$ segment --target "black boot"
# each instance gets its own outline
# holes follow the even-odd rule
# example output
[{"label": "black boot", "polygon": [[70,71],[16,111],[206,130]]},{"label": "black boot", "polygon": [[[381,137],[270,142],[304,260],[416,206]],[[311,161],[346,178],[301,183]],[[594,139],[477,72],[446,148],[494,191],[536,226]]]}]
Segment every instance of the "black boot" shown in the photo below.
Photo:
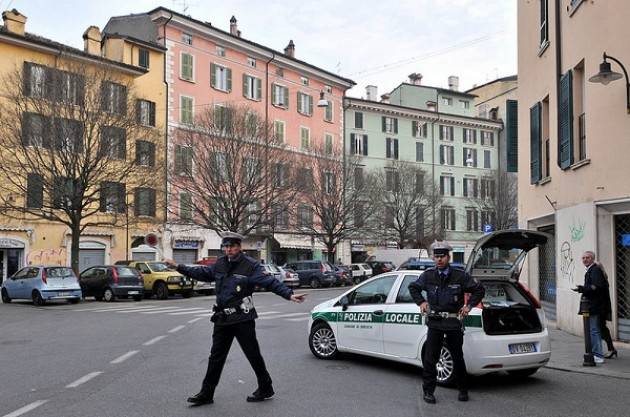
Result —
[{"label": "black boot", "polygon": [[265,386],[261,386],[249,396],[246,398],[247,402],[260,402],[272,397],[275,393],[271,384]]},{"label": "black boot", "polygon": [[458,396],[458,400],[464,402],[469,400],[468,390],[460,390]]},{"label": "black boot", "polygon": [[432,393],[428,391],[424,391],[423,398],[423,400],[427,403],[431,404],[435,404],[436,403],[436,399],[433,393]]},{"label": "black boot", "polygon": [[207,404],[213,404],[213,399],[215,387],[202,387],[201,391],[193,396],[190,397],[186,400],[196,406]]}]

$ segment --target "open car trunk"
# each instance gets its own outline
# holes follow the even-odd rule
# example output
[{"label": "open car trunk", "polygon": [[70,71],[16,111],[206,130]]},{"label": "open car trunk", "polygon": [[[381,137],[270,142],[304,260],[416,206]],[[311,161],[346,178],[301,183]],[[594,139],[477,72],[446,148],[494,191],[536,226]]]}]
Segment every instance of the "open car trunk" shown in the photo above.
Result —
[{"label": "open car trunk", "polygon": [[535,333],[541,332],[543,328],[536,306],[525,291],[517,284],[511,282],[501,281],[491,281],[483,283],[486,290],[486,295],[483,301],[482,317],[484,332],[489,335],[501,335]]}]

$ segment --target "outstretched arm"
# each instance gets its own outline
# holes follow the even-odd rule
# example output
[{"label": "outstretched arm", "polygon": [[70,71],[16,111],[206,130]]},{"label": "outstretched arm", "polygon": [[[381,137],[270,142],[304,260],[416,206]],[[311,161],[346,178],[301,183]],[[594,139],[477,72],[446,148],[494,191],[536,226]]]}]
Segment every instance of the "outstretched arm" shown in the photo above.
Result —
[{"label": "outstretched arm", "polygon": [[305,301],[306,294],[295,295],[292,289],[288,287],[270,275],[265,274],[263,266],[259,264],[255,268],[250,281],[255,285],[261,286],[286,299],[298,303]]},{"label": "outstretched arm", "polygon": [[165,259],[163,262],[168,266],[175,269],[182,274],[198,281],[202,281],[209,282],[215,281],[215,279],[212,266],[201,265],[197,266],[188,266],[177,264],[174,260],[170,259]]}]

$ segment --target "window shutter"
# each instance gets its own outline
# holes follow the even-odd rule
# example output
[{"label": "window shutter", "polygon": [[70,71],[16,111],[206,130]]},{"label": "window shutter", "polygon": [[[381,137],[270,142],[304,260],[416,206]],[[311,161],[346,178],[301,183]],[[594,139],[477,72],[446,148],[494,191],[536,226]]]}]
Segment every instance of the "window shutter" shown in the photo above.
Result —
[{"label": "window shutter", "polygon": [[467,154],[468,148],[463,148],[463,157],[462,161],[463,166],[467,166],[466,159],[467,161]]},{"label": "window shutter", "polygon": [[278,104],[276,90],[277,88],[275,84],[272,84],[271,88],[272,104],[276,105]]},{"label": "window shutter", "polygon": [[450,177],[450,195],[453,196],[455,195],[455,179],[454,177]]},{"label": "window shutter", "polygon": [[261,79],[256,79],[256,97],[254,97],[258,100],[260,100],[262,95],[262,83]]},{"label": "window shutter", "polygon": [[440,194],[443,195],[445,194],[445,177],[441,176],[440,179]]},{"label": "window shutter", "polygon": [[389,158],[391,157],[391,138],[386,138],[386,157]]},{"label": "window shutter", "polygon": [[362,139],[363,141],[363,155],[366,156],[368,155],[368,135],[363,135]]},{"label": "window shutter", "polygon": [[416,137],[418,134],[418,121],[412,121],[412,137]]},{"label": "window shutter", "polygon": [[486,151],[488,150],[484,151],[484,168],[491,168],[491,155],[490,151]]},{"label": "window shutter", "polygon": [[211,64],[211,87],[216,88],[217,79],[216,78],[216,64],[212,63]]},{"label": "window shutter", "polygon": [[42,208],[43,204],[43,186],[42,177],[37,174],[28,174],[27,181],[27,207],[32,208]]},{"label": "window shutter", "polygon": [[384,116],[382,116],[382,132],[386,132],[386,117]]},{"label": "window shutter", "polygon": [[423,123],[422,128],[422,136],[426,138],[427,136],[427,132],[428,126],[427,126],[428,124],[427,123]]},{"label": "window shutter", "polygon": [[149,198],[148,207],[148,212],[147,214],[153,217],[155,217],[156,209],[156,190],[154,189],[148,189]]},{"label": "window shutter", "polygon": [[141,119],[142,111],[142,100],[136,100],[136,120],[138,124],[142,124],[142,117]]},{"label": "window shutter", "polygon": [[558,134],[559,138],[558,143],[558,164],[563,170],[568,168],[573,162],[573,108],[572,85],[572,71],[570,70],[560,78],[560,96],[558,102]]},{"label": "window shutter", "polygon": [[448,151],[449,149],[449,165],[454,165],[454,148],[453,146],[449,146]]},{"label": "window shutter", "polygon": [[473,179],[473,194],[475,198],[477,198],[479,194],[478,193],[478,179]]},{"label": "window shutter", "polygon": [[248,76],[245,74],[242,75],[243,85],[243,91],[242,93],[244,97],[249,98],[248,95]]},{"label": "window shutter", "polygon": [[117,183],[119,184],[116,184],[117,188],[117,201],[118,205],[117,210],[119,213],[123,213],[126,211],[125,192],[125,184],[121,183]]},{"label": "window shutter", "polygon": [[182,173],[183,169],[183,147],[179,145],[176,145],[175,150],[175,165],[176,175],[178,175]]},{"label": "window shutter", "polygon": [[537,183],[541,178],[542,174],[541,155],[541,103],[537,102],[530,110],[530,183],[533,184]]},{"label": "window shutter", "polygon": [[449,140],[453,141],[454,139],[454,128],[455,127],[452,126],[448,127],[449,131]]},{"label": "window shutter", "polygon": [[116,133],[118,150],[118,157],[121,159],[126,159],[126,132],[123,128],[118,128]]},{"label": "window shutter", "polygon": [[[99,196],[99,211],[103,212],[107,212],[106,202],[109,192],[109,182],[102,182],[101,184]],[[60,187],[57,178],[55,181],[53,192],[53,207],[59,207],[60,203]]]},{"label": "window shutter", "polygon": [[225,70],[226,74],[226,81],[227,91],[230,92],[232,91],[232,71],[230,68],[226,68]]},{"label": "window shutter", "polygon": [[309,95],[307,95],[308,107],[308,115],[312,115],[313,113],[313,97]]},{"label": "window shutter", "polygon": [[439,127],[440,135],[439,133],[439,137],[442,141],[444,138],[444,134],[445,126],[440,125]]},{"label": "window shutter", "polygon": [[396,118],[393,119],[394,129],[394,133],[397,134],[398,132],[398,119]]},{"label": "window shutter", "polygon": [[471,152],[473,152],[473,165],[474,167],[478,167],[478,154],[476,149],[475,149]]},{"label": "window shutter", "polygon": [[33,64],[29,62],[24,62],[23,69],[23,94],[26,96],[31,96],[31,72],[32,66]]},{"label": "window shutter", "polygon": [[290,101],[289,93],[289,89],[286,87],[281,87],[284,91],[284,98],[285,102],[283,103],[282,103],[284,107],[288,109],[289,107],[289,99]]},{"label": "window shutter", "polygon": [[481,186],[480,195],[481,199],[485,199],[486,197],[486,190],[488,182],[487,181],[482,179],[481,182]]},{"label": "window shutter", "polygon": [[363,128],[363,124],[362,113],[358,112],[354,112],[354,127],[360,129],[362,129]]},{"label": "window shutter", "polygon": [[394,158],[397,159],[399,158],[399,154],[398,141],[397,139],[392,139],[394,147]]},{"label": "window shutter", "polygon": [[515,100],[507,100],[506,122],[507,144],[507,172],[517,172],[518,168],[518,102]]},{"label": "window shutter", "polygon": [[351,133],[350,136],[350,154],[356,154],[356,149],[355,145],[356,141],[356,135],[355,133]]},{"label": "window shutter", "polygon": [[142,203],[141,199],[142,189],[140,188],[135,188],[134,191],[134,215],[138,217],[141,213],[141,207]]},{"label": "window shutter", "polygon": [[304,113],[305,111],[301,98],[302,93],[298,91],[297,94],[297,100],[298,112],[300,113]]},{"label": "window shutter", "polygon": [[137,142],[136,140],[136,156],[135,160],[136,164],[139,164],[141,160],[142,152],[143,154],[143,149],[144,141],[142,141],[138,140]]},{"label": "window shutter", "polygon": [[468,197],[468,180],[465,178],[463,181],[463,195],[466,197]]},{"label": "window shutter", "polygon": [[155,144],[153,143],[147,143],[147,150],[149,154],[149,165],[150,167],[154,167],[155,165]]},{"label": "window shutter", "polygon": [[444,145],[440,145],[440,164],[445,164],[445,152]]}]

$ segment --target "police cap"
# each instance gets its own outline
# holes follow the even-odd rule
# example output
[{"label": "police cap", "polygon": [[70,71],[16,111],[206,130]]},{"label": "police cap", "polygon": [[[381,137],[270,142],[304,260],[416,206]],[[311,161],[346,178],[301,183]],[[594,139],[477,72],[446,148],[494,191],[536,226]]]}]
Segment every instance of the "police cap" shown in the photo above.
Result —
[{"label": "police cap", "polygon": [[438,255],[439,256],[448,256],[452,248],[448,242],[446,241],[437,241],[437,240],[432,243],[430,247],[434,256]]},{"label": "police cap", "polygon": [[244,238],[241,234],[229,231],[226,231],[221,233],[222,241],[220,246],[241,245],[241,243]]}]

